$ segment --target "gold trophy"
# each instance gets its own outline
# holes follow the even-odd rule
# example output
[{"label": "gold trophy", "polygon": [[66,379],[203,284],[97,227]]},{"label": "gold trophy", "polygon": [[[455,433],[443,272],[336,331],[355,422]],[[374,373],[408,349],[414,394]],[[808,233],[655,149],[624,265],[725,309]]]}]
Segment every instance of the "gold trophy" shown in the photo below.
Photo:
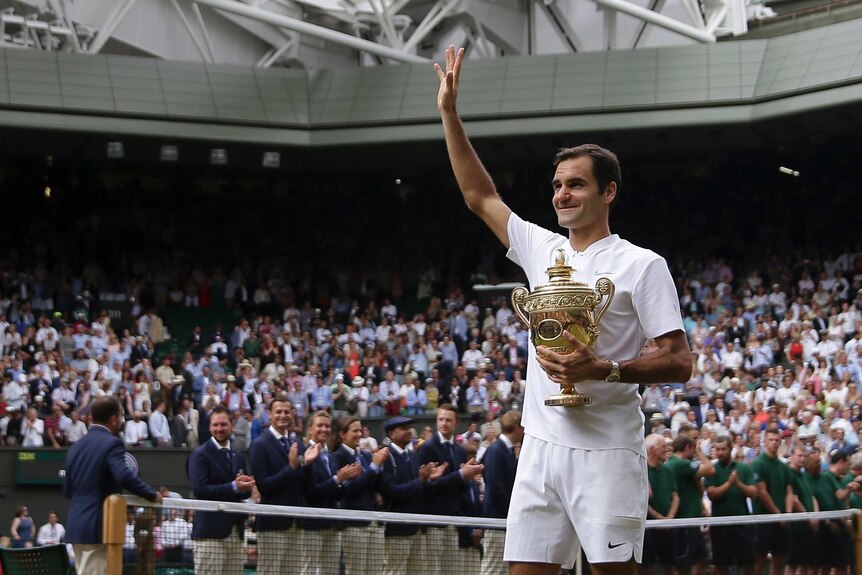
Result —
[{"label": "gold trophy", "polygon": [[[547,269],[550,283],[537,287],[531,294],[523,285],[514,289],[511,297],[514,310],[524,323],[530,326],[531,340],[535,346],[543,345],[560,354],[572,353],[573,344],[562,334],[567,331],[587,346],[593,346],[599,334],[598,324],[614,299],[615,285],[608,279],[603,277],[598,280],[594,289],[584,283],[573,281],[571,276],[574,269],[566,265],[564,249],[557,249],[555,257],[555,264]],[[566,407],[586,405],[591,402],[590,397],[575,390],[574,384],[561,384],[561,392],[545,399],[545,405]],[[604,306],[598,308],[607,295]]]}]

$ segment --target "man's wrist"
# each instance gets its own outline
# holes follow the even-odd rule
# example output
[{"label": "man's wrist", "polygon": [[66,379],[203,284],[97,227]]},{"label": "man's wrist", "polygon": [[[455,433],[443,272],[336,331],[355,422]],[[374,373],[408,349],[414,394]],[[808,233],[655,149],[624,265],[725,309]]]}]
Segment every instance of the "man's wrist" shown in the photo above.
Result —
[{"label": "man's wrist", "polygon": [[620,366],[618,362],[608,359],[600,359],[600,379],[610,383],[615,383],[620,381]]}]

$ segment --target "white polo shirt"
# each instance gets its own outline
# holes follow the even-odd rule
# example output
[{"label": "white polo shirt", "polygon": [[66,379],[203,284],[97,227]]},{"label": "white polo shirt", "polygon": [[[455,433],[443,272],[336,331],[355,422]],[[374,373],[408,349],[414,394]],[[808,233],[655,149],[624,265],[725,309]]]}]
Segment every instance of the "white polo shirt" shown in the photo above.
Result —
[{"label": "white polo shirt", "polygon": [[[567,265],[574,268],[573,279],[593,287],[598,279],[605,277],[615,283],[614,301],[599,324],[599,335],[594,348],[596,356],[621,362],[637,358],[647,339],[683,329],[676,289],[665,260],[654,252],[635,246],[613,234],[596,242],[581,252],[574,251],[567,237],[524,221],[513,212],[508,221],[509,250],[506,256],[522,267],[526,273],[531,291],[550,282],[545,270],[553,265],[556,250],[563,248]],[[549,379],[536,360],[534,344],[529,343],[527,388],[522,420],[526,433],[548,442],[578,449],[627,449],[644,454],[643,419],[636,385],[590,381],[577,384],[577,390],[590,396],[593,403],[580,407],[551,407],[543,405],[546,398],[560,391],[560,386]]]}]

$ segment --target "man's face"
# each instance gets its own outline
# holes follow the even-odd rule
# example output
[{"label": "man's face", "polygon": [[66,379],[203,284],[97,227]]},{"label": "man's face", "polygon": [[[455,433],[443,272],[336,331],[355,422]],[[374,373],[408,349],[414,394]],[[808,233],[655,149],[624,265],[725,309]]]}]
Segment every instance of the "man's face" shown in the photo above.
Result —
[{"label": "man's face", "polygon": [[820,453],[815,451],[808,454],[806,466],[807,471],[813,475],[818,476],[821,470],[821,466]]},{"label": "man's face", "polygon": [[795,449],[792,455],[792,467],[797,470],[802,468],[806,466],[807,462],[807,454],[804,450],[800,449]]},{"label": "man's face", "polygon": [[224,413],[214,413],[210,420],[210,433],[221,445],[228,441],[233,431],[233,424],[228,414]]},{"label": "man's face", "polygon": [[615,196],[616,190],[615,186],[609,186],[608,192],[603,195],[593,174],[593,160],[588,156],[566,159],[557,166],[552,183],[554,191],[552,203],[557,214],[559,226],[572,230],[583,229],[607,218],[608,205]]},{"label": "man's face", "polygon": [[722,464],[727,465],[731,464],[731,449],[729,443],[715,443],[714,447],[717,457]]},{"label": "man's face", "polygon": [[767,433],[765,437],[764,442],[765,449],[768,454],[773,457],[777,455],[779,444],[780,446],[780,434],[776,433]]},{"label": "man's face", "polygon": [[845,475],[849,469],[849,460],[845,458],[835,464],[836,474],[840,477]]},{"label": "man's face", "polygon": [[280,433],[283,435],[288,431],[293,422],[293,410],[291,404],[288,402],[282,401],[272,402],[271,413],[271,419],[273,427]]},{"label": "man's face", "polygon": [[457,422],[455,414],[451,411],[447,409],[438,409],[436,420],[437,430],[447,439],[451,437],[454,432]]}]

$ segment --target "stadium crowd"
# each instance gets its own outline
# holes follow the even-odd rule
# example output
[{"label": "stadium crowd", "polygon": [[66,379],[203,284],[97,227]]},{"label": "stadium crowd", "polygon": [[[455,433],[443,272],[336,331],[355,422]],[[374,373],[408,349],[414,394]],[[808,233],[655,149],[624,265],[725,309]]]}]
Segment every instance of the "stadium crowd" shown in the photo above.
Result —
[{"label": "stadium crowd", "polygon": [[[467,483],[476,485],[475,501],[442,508],[454,515],[482,514],[483,486],[480,462],[511,424],[500,425],[506,414],[519,412],[523,399],[529,333],[504,297],[483,308],[454,282],[443,282],[431,272],[417,284],[420,313],[405,313],[394,296],[371,299],[336,297],[295,305],[292,290],[273,278],[245,280],[239,271],[221,279],[218,296],[200,286],[212,284],[196,270],[180,282],[161,281],[156,291],[147,280],[129,287],[137,301],[154,305],[136,309],[134,326],[117,331],[106,312],[93,315],[84,279],[49,293],[37,275],[6,273],[0,291],[0,326],[3,368],[0,439],[4,445],[59,447],[72,445],[87,433],[91,403],[100,396],[116,396],[124,411],[123,439],[128,448],[196,448],[209,440],[211,414],[225,412],[230,419],[232,447],[244,453],[273,426],[273,399],[289,404],[291,437],[331,443],[329,436],[314,438],[316,420],[328,419],[334,441],[344,429],[339,420],[360,424],[354,447],[381,468],[392,446],[390,425],[385,438],[372,437],[364,420],[407,421],[412,415],[437,414],[449,410],[470,425],[456,440],[468,462]],[[862,398],[862,254],[848,252],[831,261],[771,261],[766,269],[740,272],[721,260],[672,266],[692,353],[692,376],[686,384],[651,385],[642,390],[651,480],[650,518],[777,512],[862,506],[856,494],[862,476]],[[830,543],[823,554],[794,555],[797,527],[756,530],[757,551],[771,550],[774,569],[789,548],[788,564],[807,566],[812,557],[843,569],[850,557],[843,523],[828,523],[810,528]],[[181,352],[173,352],[156,306],[226,306],[242,314],[232,329],[205,334],[199,327],[181,341]],[[696,530],[655,532],[646,541],[647,564],[702,566],[708,559],[702,534]],[[171,512],[160,525],[156,546],[167,561],[179,559],[192,528],[182,513]],[[737,540],[755,542],[755,534],[711,530],[713,560],[720,568],[728,555],[745,565],[756,560]],[[403,452],[421,452],[423,444],[436,436],[429,425],[419,435],[400,439]],[[482,532],[460,536],[461,549],[479,549]],[[470,280],[488,280],[480,269]],[[344,506],[338,497],[322,506]]]}]

